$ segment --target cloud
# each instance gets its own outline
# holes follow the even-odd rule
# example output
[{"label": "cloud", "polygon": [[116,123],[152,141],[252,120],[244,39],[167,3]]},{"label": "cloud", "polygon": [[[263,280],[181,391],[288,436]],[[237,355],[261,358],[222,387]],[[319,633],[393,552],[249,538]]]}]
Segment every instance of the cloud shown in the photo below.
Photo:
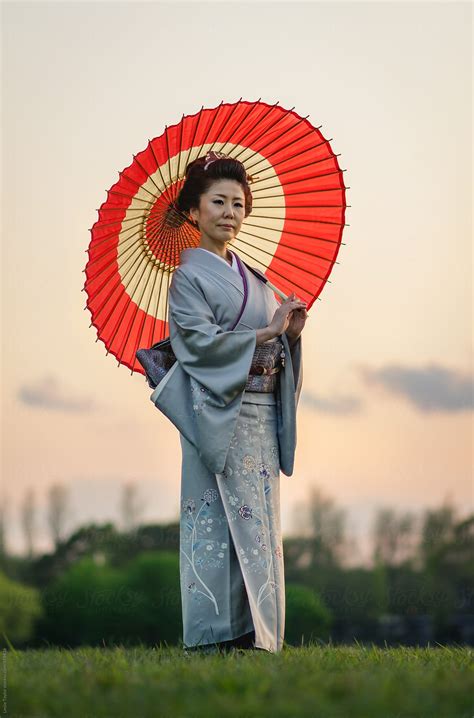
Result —
[{"label": "cloud", "polygon": [[474,403],[473,380],[472,375],[433,364],[428,365],[422,368],[413,368],[392,364],[376,370],[361,368],[360,372],[363,379],[368,386],[379,385],[393,394],[404,397],[422,412],[454,412],[472,410]]},{"label": "cloud", "polygon": [[62,411],[74,413],[84,412],[88,412],[94,409],[95,405],[90,399],[75,397],[59,386],[58,379],[52,375],[47,375],[33,384],[21,386],[18,392],[18,397],[21,402],[27,405],[54,411]]},{"label": "cloud", "polygon": [[312,392],[301,392],[300,404],[310,409],[324,413],[331,414],[338,414],[343,415],[352,414],[360,411],[361,403],[359,399],[355,397],[343,396],[328,398],[324,398],[316,397]]}]

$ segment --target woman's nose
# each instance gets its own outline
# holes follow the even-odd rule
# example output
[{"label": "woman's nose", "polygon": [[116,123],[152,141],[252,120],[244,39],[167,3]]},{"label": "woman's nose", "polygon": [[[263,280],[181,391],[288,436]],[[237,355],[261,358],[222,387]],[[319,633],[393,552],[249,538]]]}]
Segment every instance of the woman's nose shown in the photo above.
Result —
[{"label": "woman's nose", "polygon": [[225,215],[228,216],[233,216],[233,210],[232,206],[229,206],[224,208],[225,210]]}]

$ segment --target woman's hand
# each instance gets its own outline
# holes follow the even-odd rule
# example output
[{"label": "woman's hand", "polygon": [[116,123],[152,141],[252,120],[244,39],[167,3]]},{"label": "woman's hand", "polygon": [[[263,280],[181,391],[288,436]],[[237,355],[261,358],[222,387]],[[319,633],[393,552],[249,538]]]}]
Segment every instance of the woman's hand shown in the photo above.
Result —
[{"label": "woman's hand", "polygon": [[276,311],[269,325],[269,329],[277,336],[285,332],[291,338],[297,338],[303,327],[307,316],[306,308],[306,303],[296,298],[296,294],[293,292],[280,305]]},{"label": "woman's hand", "polygon": [[306,310],[306,304],[305,302],[303,308],[297,308],[291,311],[290,315],[289,320],[288,328],[286,330],[286,334],[291,344],[292,343],[296,342],[302,331],[305,325],[306,320],[308,316],[308,312]]}]

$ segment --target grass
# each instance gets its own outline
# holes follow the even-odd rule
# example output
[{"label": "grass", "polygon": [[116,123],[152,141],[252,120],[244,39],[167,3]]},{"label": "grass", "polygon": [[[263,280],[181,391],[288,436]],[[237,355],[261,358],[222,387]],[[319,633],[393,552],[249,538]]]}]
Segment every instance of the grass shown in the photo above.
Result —
[{"label": "grass", "polygon": [[225,655],[184,655],[180,647],[95,648],[6,651],[6,715],[16,718],[28,717],[93,718],[257,718],[450,718],[474,718],[473,650],[465,647],[393,648],[366,647],[358,645],[342,647],[327,646],[287,647],[277,655],[262,651],[246,651]]}]

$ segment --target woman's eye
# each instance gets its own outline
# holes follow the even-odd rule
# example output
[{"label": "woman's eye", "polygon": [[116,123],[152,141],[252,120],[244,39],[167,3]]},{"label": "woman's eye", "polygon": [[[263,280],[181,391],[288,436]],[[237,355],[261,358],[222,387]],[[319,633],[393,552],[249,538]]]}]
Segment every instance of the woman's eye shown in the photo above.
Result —
[{"label": "woman's eye", "polygon": [[[222,200],[215,200],[212,202],[217,203],[221,203],[224,201]],[[236,205],[240,207],[243,207],[243,204],[239,202],[237,202]]]}]

